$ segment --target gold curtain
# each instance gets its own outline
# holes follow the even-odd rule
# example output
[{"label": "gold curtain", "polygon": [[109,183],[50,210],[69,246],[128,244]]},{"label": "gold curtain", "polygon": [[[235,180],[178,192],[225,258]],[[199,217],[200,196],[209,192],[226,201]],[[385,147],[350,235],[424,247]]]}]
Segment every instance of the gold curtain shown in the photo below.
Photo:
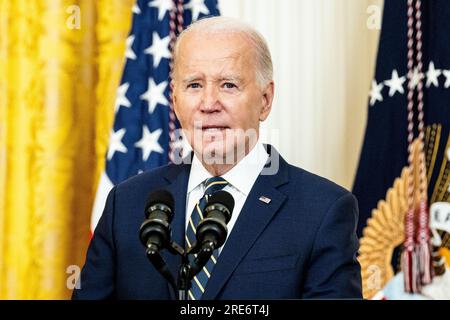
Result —
[{"label": "gold curtain", "polygon": [[124,62],[125,41],[131,25],[133,0],[0,0],[0,299],[62,299],[70,297],[71,291],[66,284],[73,273],[69,266],[82,266],[89,239],[89,222],[99,174],[103,168],[103,161],[113,117],[114,101]]}]

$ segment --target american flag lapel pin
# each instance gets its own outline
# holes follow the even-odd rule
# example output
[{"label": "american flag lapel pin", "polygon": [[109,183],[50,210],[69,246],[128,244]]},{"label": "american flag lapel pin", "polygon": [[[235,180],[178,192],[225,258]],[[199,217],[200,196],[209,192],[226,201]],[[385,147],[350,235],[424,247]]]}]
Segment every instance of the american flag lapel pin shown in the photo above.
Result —
[{"label": "american flag lapel pin", "polygon": [[265,204],[269,204],[271,201],[271,199],[264,196],[262,196],[258,199],[261,201],[265,203]]}]

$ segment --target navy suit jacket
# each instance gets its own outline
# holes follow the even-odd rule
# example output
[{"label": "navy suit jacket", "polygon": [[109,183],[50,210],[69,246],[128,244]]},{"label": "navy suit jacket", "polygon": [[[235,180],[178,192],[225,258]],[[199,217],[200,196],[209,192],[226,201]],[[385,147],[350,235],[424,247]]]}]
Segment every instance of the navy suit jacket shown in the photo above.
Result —
[{"label": "navy suit jacket", "polygon": [[[358,298],[362,298],[361,289],[360,267],[356,258],[358,243],[356,232],[358,213],[356,198],[346,190],[327,180],[290,165],[279,157],[279,171],[273,175],[259,175],[218,259],[202,298],[209,299]],[[139,228],[144,219],[144,204],[149,193],[158,189],[168,189],[175,197],[175,214],[172,224],[172,239],[184,247],[186,196],[190,164],[175,165],[171,164],[136,176],[114,187],[108,197],[105,208],[89,247],[85,264],[80,277],[80,289],[74,289],[73,299],[173,299],[174,295],[165,281],[147,259],[144,248],[139,239]],[[163,255],[175,276],[181,259],[164,250]],[[272,200],[267,204],[259,200],[262,195]],[[276,151],[272,146],[266,146],[270,155]]]}]

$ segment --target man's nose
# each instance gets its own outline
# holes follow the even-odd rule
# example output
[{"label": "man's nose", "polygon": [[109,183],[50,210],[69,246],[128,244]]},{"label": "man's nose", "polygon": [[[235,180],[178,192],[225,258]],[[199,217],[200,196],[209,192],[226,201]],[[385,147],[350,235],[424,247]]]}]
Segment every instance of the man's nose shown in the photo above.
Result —
[{"label": "man's nose", "polygon": [[221,110],[222,106],[220,102],[218,88],[212,84],[207,84],[203,93],[203,95],[201,104],[200,108],[202,112],[216,112]]}]

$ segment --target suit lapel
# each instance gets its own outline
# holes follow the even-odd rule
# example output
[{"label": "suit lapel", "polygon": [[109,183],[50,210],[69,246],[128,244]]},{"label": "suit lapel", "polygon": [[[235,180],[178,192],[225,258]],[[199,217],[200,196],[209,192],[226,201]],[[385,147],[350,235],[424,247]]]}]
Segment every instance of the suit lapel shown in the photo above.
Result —
[{"label": "suit lapel", "polygon": [[[256,181],[241,211],[234,227],[220,255],[217,263],[212,273],[202,298],[208,300],[215,299],[233,272],[247,253],[253,244],[279,209],[286,199],[285,195],[279,191],[276,187],[287,182],[288,178],[287,163],[280,157],[280,169],[276,175],[260,175]],[[268,204],[258,199],[262,196],[272,199]]]}]

